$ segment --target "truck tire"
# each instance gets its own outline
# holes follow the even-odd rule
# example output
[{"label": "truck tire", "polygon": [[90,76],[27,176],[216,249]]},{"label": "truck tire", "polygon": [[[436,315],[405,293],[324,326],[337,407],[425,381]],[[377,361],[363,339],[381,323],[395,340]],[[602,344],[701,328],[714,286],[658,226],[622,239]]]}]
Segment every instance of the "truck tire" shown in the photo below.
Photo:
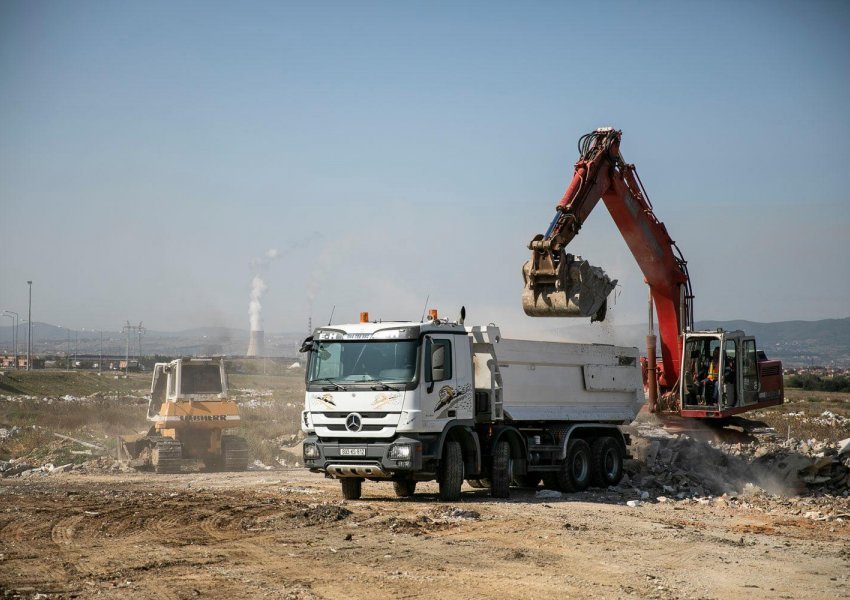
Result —
[{"label": "truck tire", "polygon": [[346,478],[348,477],[340,479],[343,498],[347,500],[357,500],[361,498],[362,492],[362,478]]},{"label": "truck tire", "polygon": [[470,487],[477,489],[486,489],[490,488],[490,481],[486,479],[470,479],[466,481]]},{"label": "truck tire", "polygon": [[394,491],[397,497],[410,497],[414,495],[417,482],[411,478],[404,478],[406,479],[394,480],[393,483]]},{"label": "truck tire", "polygon": [[596,439],[591,446],[591,481],[594,486],[599,487],[616,486],[620,481],[623,474],[623,453],[617,440],[609,436]]},{"label": "truck tire", "polygon": [[562,492],[574,492],[583,491],[589,487],[591,470],[591,454],[590,447],[584,439],[572,439],[568,445],[566,458],[558,472],[558,483]]},{"label": "truck tire", "polygon": [[250,452],[246,440],[242,437],[231,435],[222,436],[221,444],[222,458],[221,463],[223,471],[245,471],[250,461]]},{"label": "truck tire", "polygon": [[494,450],[492,466],[491,485],[491,496],[495,498],[508,498],[510,493],[510,485],[513,479],[510,449],[510,445],[507,441],[503,440],[497,443]]},{"label": "truck tire", "polygon": [[440,465],[439,492],[439,498],[443,501],[457,501],[460,497],[463,480],[463,462],[462,449],[460,443],[455,441],[447,441],[444,446],[443,455]]}]

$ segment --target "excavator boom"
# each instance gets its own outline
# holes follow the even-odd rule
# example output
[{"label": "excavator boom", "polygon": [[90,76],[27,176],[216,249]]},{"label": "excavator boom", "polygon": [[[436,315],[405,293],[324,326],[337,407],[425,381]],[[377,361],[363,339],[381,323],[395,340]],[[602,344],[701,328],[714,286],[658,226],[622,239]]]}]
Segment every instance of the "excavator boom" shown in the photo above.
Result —
[{"label": "excavator boom", "polygon": [[[602,128],[581,137],[579,141],[580,158],[575,166],[573,178],[559,203],[546,234],[535,236],[529,244],[531,258],[524,267],[525,289],[523,295],[523,308],[530,316],[571,316],[604,318],[604,314],[576,310],[568,298],[569,292],[582,283],[575,278],[576,270],[564,249],[573,239],[601,198],[636,260],[648,284],[658,316],[662,361],[659,383],[663,390],[672,387],[679,378],[681,355],[680,334],[692,325],[692,296],[686,262],[663,224],[657,219],[634,166],[625,162],[619,149],[622,132],[609,128]],[[592,290],[604,291],[604,286],[590,284]]]}]

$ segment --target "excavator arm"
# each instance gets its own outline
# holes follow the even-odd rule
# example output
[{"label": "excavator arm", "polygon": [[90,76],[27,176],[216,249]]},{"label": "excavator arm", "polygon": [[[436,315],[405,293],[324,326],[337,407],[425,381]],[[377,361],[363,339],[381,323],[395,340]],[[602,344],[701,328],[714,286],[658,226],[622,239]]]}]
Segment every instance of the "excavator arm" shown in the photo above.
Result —
[{"label": "excavator arm", "polygon": [[[583,224],[601,198],[649,284],[651,298],[658,316],[662,363],[657,382],[662,396],[671,395],[679,379],[682,344],[680,335],[693,325],[692,295],[686,262],[663,224],[658,220],[634,166],[625,162],[619,149],[622,132],[609,128],[602,128],[581,137],[579,141],[580,158],[575,166],[574,175],[545,234],[535,236],[528,245],[533,255],[523,268],[524,279],[523,308],[529,316],[589,316],[596,320],[604,318],[604,303],[592,312],[585,309],[597,307],[586,301],[583,307],[576,297],[607,295],[613,287],[596,285],[588,274],[587,263],[565,252],[565,248],[579,232]],[[654,370],[654,340],[649,365]]]}]

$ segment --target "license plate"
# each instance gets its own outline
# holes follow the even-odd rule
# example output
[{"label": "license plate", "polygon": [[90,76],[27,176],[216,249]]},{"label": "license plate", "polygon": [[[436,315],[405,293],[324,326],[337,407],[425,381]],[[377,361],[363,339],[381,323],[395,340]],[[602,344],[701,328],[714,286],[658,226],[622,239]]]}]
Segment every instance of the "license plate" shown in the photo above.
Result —
[{"label": "license plate", "polygon": [[366,448],[340,448],[340,456],[366,456]]}]

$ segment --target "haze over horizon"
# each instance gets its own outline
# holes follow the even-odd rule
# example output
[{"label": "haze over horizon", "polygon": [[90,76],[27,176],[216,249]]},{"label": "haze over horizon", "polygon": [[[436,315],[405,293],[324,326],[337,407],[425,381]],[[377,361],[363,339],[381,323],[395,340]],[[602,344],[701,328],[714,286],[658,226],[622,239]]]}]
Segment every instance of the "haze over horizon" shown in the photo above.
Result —
[{"label": "haze over horizon", "polygon": [[[844,174],[850,155],[850,5],[826,1],[707,4],[613,2],[597,6],[511,3],[402,5],[392,3],[300,5],[254,1],[237,5],[222,2],[66,3],[8,1],[0,5],[0,230],[6,252],[0,264],[0,308],[26,314],[27,280],[33,280],[33,320],[79,329],[117,329],[128,319],[165,332],[218,325],[248,330],[249,302],[260,301],[265,331],[304,331],[309,314],[315,323],[352,320],[364,309],[374,318],[418,320],[426,302],[452,318],[464,304],[473,323],[498,322],[508,335],[527,336],[577,324],[573,321],[527,318],[521,311],[522,272],[530,238],[545,229],[572,175],[578,136],[602,125],[623,129],[622,155],[636,165],[658,214],[690,263],[697,320],[786,321],[847,317],[850,297],[850,200]],[[607,327],[645,322],[646,289],[634,260],[601,202],[568,250],[584,256],[620,281]],[[256,294],[257,259],[275,250],[275,260],[261,266],[264,291]]]}]

